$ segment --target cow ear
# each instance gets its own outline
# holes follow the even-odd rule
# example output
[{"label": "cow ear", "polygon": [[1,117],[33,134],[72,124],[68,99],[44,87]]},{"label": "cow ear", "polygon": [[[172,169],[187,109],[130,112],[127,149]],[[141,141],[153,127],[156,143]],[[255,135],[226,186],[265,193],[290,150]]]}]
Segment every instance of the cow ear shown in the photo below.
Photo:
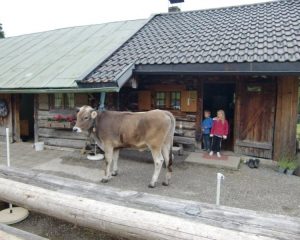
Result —
[{"label": "cow ear", "polygon": [[76,113],[78,113],[80,110],[80,108],[78,107],[74,108],[76,109]]},{"label": "cow ear", "polygon": [[97,116],[97,111],[92,111],[91,116],[92,119],[95,119]]}]

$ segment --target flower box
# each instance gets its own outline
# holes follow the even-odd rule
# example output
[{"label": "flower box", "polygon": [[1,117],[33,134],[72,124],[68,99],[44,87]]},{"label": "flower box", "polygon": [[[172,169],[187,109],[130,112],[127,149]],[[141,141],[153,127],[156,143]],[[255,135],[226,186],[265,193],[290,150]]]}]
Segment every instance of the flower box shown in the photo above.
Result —
[{"label": "flower box", "polygon": [[56,115],[52,118],[48,118],[47,126],[48,128],[65,129],[72,129],[75,124],[76,120],[75,116],[73,115],[63,115],[57,114],[59,115]]}]

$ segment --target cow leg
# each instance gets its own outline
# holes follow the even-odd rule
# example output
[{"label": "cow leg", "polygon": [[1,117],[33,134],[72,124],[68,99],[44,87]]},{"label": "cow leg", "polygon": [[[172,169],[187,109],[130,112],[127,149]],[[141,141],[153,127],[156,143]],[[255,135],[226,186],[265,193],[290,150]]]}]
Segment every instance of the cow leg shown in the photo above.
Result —
[{"label": "cow leg", "polygon": [[118,174],[118,163],[119,153],[119,149],[115,149],[113,152],[113,167],[112,176],[117,176]]},{"label": "cow leg", "polygon": [[172,170],[171,164],[172,166],[172,158],[170,162],[170,154],[173,154],[171,153],[173,152],[170,153],[170,146],[167,144],[163,146],[162,151],[163,156],[165,161],[165,164],[167,168],[166,177],[165,175],[165,180],[162,184],[165,186],[168,186],[170,182]]},{"label": "cow leg", "polygon": [[102,179],[101,182],[103,183],[107,183],[111,178],[111,166],[113,158],[113,148],[109,149],[105,149],[105,175]]},{"label": "cow leg", "polygon": [[154,165],[154,173],[152,177],[152,179],[148,187],[153,188],[156,186],[156,183],[161,170],[162,164],[164,160],[161,151],[161,149],[151,149],[152,157],[153,155]]}]

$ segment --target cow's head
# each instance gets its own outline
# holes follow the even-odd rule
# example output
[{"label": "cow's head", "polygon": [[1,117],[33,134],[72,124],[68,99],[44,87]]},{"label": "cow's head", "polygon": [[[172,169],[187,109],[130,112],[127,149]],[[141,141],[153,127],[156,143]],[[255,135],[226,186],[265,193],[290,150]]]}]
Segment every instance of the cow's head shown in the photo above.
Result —
[{"label": "cow's head", "polygon": [[73,128],[74,133],[75,132],[79,132],[86,131],[94,127],[94,122],[97,116],[98,112],[91,107],[85,105],[78,109],[77,116],[76,124]]}]

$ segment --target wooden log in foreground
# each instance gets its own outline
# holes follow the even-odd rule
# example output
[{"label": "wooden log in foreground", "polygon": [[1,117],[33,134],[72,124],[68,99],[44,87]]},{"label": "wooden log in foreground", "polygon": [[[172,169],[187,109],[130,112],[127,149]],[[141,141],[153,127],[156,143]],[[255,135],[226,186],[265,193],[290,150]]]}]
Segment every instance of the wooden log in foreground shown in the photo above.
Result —
[{"label": "wooden log in foreground", "polygon": [[0,224],[0,239],[7,240],[46,240],[48,239],[29,233],[22,230],[17,229],[3,224]]},{"label": "wooden log in foreground", "polygon": [[223,207],[195,202],[131,191],[126,191],[91,183],[68,179],[41,173],[36,173],[22,169],[14,169],[0,168],[0,200],[12,202],[23,207],[77,224],[131,239],[218,239],[222,240],[251,239],[258,239],[262,240],[271,239],[300,239],[300,219],[269,214],[258,213],[253,211]]}]

